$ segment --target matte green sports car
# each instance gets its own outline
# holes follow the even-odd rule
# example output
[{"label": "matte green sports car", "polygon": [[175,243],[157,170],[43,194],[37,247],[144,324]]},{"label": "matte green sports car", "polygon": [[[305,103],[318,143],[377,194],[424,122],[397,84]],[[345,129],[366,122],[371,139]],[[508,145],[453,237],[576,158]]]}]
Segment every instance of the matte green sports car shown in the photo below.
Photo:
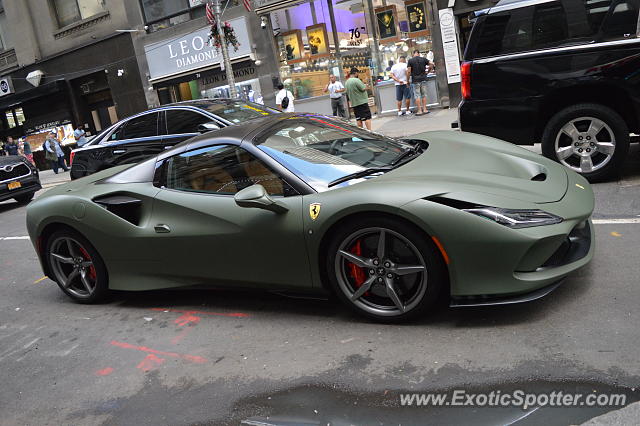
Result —
[{"label": "matte green sports car", "polygon": [[307,114],[278,114],[196,137],[143,163],[110,169],[53,189],[28,205],[27,227],[46,275],[56,281],[65,293],[78,302],[96,302],[111,290],[141,290],[200,285],[331,291],[354,311],[380,321],[397,321],[428,312],[440,293],[449,295],[452,305],[502,304],[532,300],[551,292],[566,275],[589,262],[593,254],[593,232],[590,217],[595,204],[592,190],[584,178],[551,161],[516,146],[483,136],[450,131],[424,133],[402,141],[368,132],[329,117]]}]

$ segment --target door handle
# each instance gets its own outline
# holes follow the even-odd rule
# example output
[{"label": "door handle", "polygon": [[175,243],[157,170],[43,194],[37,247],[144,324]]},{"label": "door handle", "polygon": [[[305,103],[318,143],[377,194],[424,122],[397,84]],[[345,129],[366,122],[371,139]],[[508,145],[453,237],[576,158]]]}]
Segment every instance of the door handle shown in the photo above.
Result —
[{"label": "door handle", "polygon": [[167,150],[173,148],[173,145],[166,145],[168,146],[164,146],[164,150]]},{"label": "door handle", "polygon": [[155,226],[154,229],[156,233],[167,233],[171,232],[171,230],[169,226],[165,224],[159,224]]},{"label": "door handle", "polygon": [[126,149],[116,149],[118,150],[113,150],[113,154],[121,154],[126,152]]}]

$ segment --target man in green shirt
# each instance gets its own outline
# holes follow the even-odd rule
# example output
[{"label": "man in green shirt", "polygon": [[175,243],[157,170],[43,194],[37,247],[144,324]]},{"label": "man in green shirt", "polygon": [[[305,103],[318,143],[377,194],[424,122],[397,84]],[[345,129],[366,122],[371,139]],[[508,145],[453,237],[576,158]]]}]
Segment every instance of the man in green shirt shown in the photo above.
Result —
[{"label": "man in green shirt", "polygon": [[355,67],[353,67],[350,72],[350,77],[345,84],[345,89],[352,107],[359,127],[363,127],[363,123],[369,131],[371,129],[371,112],[368,105],[368,94],[366,85],[358,78],[359,70]]}]

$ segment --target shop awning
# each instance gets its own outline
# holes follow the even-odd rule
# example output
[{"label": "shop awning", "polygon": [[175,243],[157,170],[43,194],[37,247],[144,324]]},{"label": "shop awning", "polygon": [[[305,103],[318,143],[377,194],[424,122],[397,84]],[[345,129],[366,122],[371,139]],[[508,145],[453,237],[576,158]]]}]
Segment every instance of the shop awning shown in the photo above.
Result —
[{"label": "shop awning", "polygon": [[255,12],[259,15],[265,14],[282,8],[289,7],[308,1],[309,0],[254,0],[254,8]]},{"label": "shop awning", "polygon": [[54,94],[66,90],[65,81],[64,79],[59,79],[25,91],[16,93],[0,98],[0,110],[8,109],[12,107],[17,106],[27,101],[45,96]]}]

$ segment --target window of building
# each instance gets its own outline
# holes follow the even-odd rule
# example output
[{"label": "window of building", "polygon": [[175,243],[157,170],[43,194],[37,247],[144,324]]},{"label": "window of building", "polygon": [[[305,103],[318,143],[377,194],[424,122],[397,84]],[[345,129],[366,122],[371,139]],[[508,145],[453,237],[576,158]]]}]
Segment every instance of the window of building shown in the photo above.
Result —
[{"label": "window of building", "polygon": [[[163,29],[204,16],[206,0],[140,0],[144,16],[145,22],[148,26],[148,32],[154,32]],[[235,6],[239,4],[238,0],[222,0],[222,9]]]},{"label": "window of building", "polygon": [[64,27],[74,23],[91,17],[105,11],[104,4],[104,0],[53,0],[53,4],[55,11],[59,27]]},{"label": "window of building", "polygon": [[245,188],[255,184],[261,184],[269,194],[275,196],[292,195],[296,192],[282,179],[259,160],[244,150],[235,146],[221,145],[199,149],[171,157],[166,164],[166,182],[165,187],[183,191],[227,195],[232,195]]},{"label": "window of building", "polygon": [[17,121],[14,115],[13,110],[9,110],[5,112],[5,114],[7,122],[9,128],[14,128],[18,125],[16,123]]}]

